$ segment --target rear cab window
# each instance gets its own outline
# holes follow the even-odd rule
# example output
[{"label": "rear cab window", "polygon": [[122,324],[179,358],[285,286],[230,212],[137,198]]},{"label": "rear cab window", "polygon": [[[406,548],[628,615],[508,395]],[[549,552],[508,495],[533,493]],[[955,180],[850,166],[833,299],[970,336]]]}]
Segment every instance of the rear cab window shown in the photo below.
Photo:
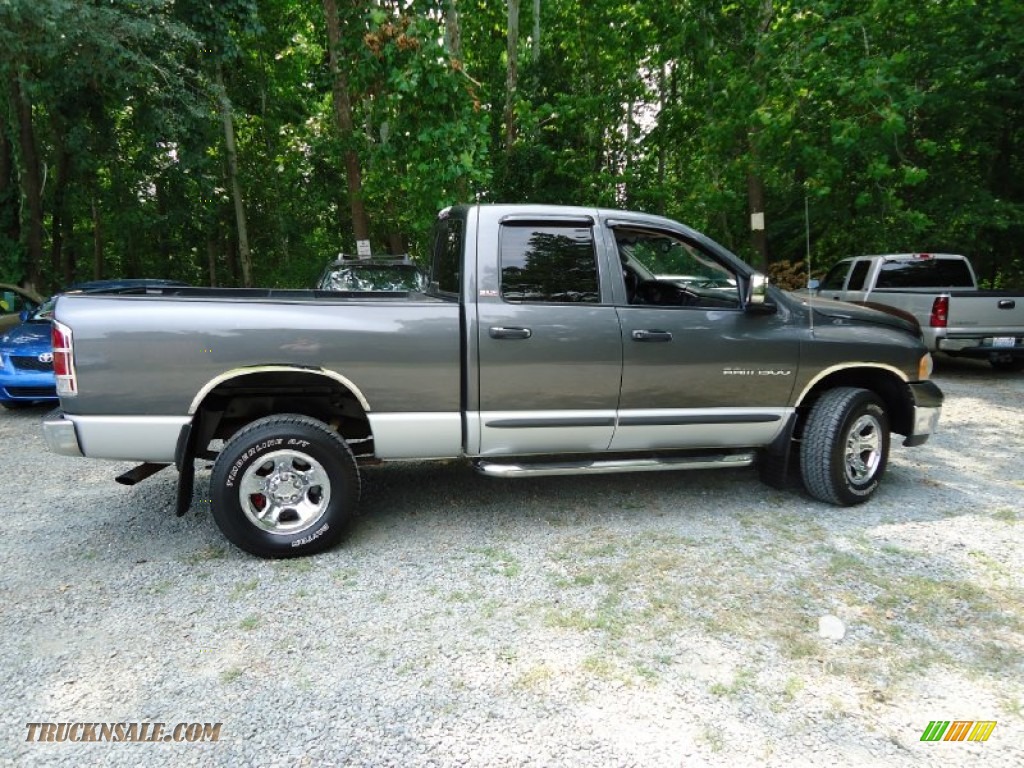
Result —
[{"label": "rear cab window", "polygon": [[912,260],[886,260],[881,266],[875,288],[966,288],[973,289],[975,285],[970,269],[964,259],[936,258],[927,258],[923,257]]},{"label": "rear cab window", "polygon": [[460,291],[462,258],[464,243],[465,222],[460,218],[448,215],[446,210],[435,223],[433,241],[433,252],[427,292],[446,298],[458,298]]}]

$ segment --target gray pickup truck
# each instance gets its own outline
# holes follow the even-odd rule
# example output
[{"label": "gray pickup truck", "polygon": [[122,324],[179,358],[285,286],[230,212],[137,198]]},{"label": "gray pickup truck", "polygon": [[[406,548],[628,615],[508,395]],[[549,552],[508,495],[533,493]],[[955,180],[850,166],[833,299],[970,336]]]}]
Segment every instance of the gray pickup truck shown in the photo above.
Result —
[{"label": "gray pickup truck", "polygon": [[997,370],[1024,371],[1024,292],[979,290],[971,263],[963,255],[918,253],[866,256],[844,259],[833,266],[817,289],[817,296],[865,305],[912,316],[921,328],[924,340],[930,351],[956,357],[969,357],[986,360]]},{"label": "gray pickup truck", "polygon": [[[849,304],[822,303],[810,310],[702,234],[665,218],[637,213],[574,207],[496,205],[452,207],[438,215],[427,289],[402,295],[291,290],[167,288],[160,295],[66,296],[58,300],[53,327],[55,367],[62,407],[43,422],[51,450],[67,455],[145,462],[118,479],[131,484],[173,463],[179,471],[178,514],[190,507],[195,460],[212,460],[212,514],[229,541],[254,554],[276,558],[313,553],[339,542],[360,498],[360,465],[381,461],[468,458],[479,472],[500,478],[577,473],[748,466],[758,464],[763,480],[780,487],[799,477],[812,497],[838,505],[859,504],[873,495],[885,471],[892,431],[913,447],[926,441],[938,421],[943,396],[929,378],[932,359],[910,322]],[[661,274],[698,276],[690,285],[654,276]]]}]

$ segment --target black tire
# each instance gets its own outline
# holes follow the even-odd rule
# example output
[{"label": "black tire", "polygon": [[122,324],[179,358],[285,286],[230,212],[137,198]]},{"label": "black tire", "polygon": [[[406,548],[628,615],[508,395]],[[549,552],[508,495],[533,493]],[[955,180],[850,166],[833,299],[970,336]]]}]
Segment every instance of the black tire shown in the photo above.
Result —
[{"label": "black tire", "polygon": [[354,457],[344,440],[322,422],[303,415],[283,414],[266,417],[253,422],[234,435],[218,454],[211,477],[212,512],[217,525],[229,541],[243,550],[261,557],[280,558],[310,555],[332,547],[342,539],[355,512],[360,497],[360,476]]},{"label": "black tire", "polygon": [[876,491],[886,468],[890,444],[889,418],[881,401],[874,393],[860,388],[840,387],[825,392],[811,409],[804,428],[800,451],[801,472],[805,488],[816,499],[840,506],[850,506],[866,502]]},{"label": "black tire", "polygon": [[1024,358],[994,358],[989,361],[991,366],[997,371],[1010,372],[1017,372],[1024,371]]}]

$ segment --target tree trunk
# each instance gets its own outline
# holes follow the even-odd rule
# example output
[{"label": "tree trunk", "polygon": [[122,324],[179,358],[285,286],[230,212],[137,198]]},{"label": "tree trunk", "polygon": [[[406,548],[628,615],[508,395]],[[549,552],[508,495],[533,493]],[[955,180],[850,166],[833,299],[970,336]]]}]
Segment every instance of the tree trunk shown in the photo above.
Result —
[{"label": "tree trunk", "polygon": [[172,253],[171,244],[168,238],[168,231],[169,211],[167,203],[166,182],[161,176],[157,176],[153,182],[157,206],[156,229],[156,244],[160,262],[159,271],[163,277],[169,277],[171,273],[172,261]]},{"label": "tree trunk", "polygon": [[541,48],[540,44],[541,34],[541,0],[533,0],[533,26],[532,49],[532,60],[533,64],[537,64],[540,59]]},{"label": "tree trunk", "polygon": [[56,178],[53,195],[53,204],[51,228],[51,266],[54,277],[62,275],[63,284],[67,285],[74,281],[72,261],[64,251],[64,239],[69,227],[67,207],[67,190],[70,175],[71,157],[64,144],[62,134],[56,134],[57,167]]},{"label": "tree trunk", "polygon": [[229,181],[233,199],[243,283],[244,287],[252,287],[252,266],[243,196],[238,173],[237,153],[234,134],[232,109],[224,83],[222,69],[218,64],[216,75],[216,81],[218,93],[218,100],[224,129]]},{"label": "tree trunk", "polygon": [[450,57],[461,65],[462,54],[461,53],[461,31],[457,6],[457,0],[448,0],[446,9],[445,20],[445,45]]},{"label": "tree trunk", "polygon": [[[759,259],[758,269],[767,270],[768,264],[767,242],[765,224],[763,220],[765,204],[765,189],[763,180],[757,172],[753,167],[747,175],[748,199],[748,206],[751,217],[751,243]],[[760,214],[762,218],[760,228],[754,228],[753,221],[754,214]]]},{"label": "tree trunk", "polygon": [[358,245],[359,241],[369,241],[369,223],[364,204],[362,185],[361,168],[358,155],[353,147],[354,126],[347,73],[339,66],[338,51],[341,41],[341,32],[336,0],[323,0],[328,34],[329,66],[332,77],[332,87],[335,118],[343,146],[348,195],[354,235]]},{"label": "tree trunk", "polygon": [[657,150],[657,187],[658,192],[655,212],[661,215],[666,215],[666,197],[665,192],[667,180],[667,166],[668,162],[667,149],[668,142],[667,138],[670,134],[670,120],[668,116],[673,106],[670,100],[668,64],[664,64],[659,70],[658,77],[658,83],[660,106],[658,117],[657,130],[658,145]]},{"label": "tree trunk", "polygon": [[515,141],[517,133],[515,117],[515,107],[518,84],[518,52],[520,0],[508,0],[507,62],[506,85],[506,103],[504,116],[505,126],[505,152],[510,152]]},{"label": "tree trunk", "polygon": [[96,193],[94,191],[91,201],[92,228],[93,236],[93,279],[98,280],[103,279],[104,269],[104,249],[102,231],[102,222],[100,216]]},{"label": "tree trunk", "polygon": [[19,197],[15,175],[14,153],[13,146],[8,135],[6,121],[0,119],[0,237],[5,238],[10,241],[12,245],[19,243],[21,233],[19,211]]},{"label": "tree trunk", "polygon": [[217,268],[216,270],[218,251],[218,243],[215,230],[207,233],[206,243],[207,259],[210,287],[217,287]]},{"label": "tree trunk", "polygon": [[17,119],[21,160],[20,184],[22,193],[28,209],[28,229],[25,235],[26,250],[24,266],[24,285],[40,293],[40,270],[44,255],[43,238],[43,215],[41,174],[32,119],[32,107],[22,89],[17,75],[12,73],[8,84],[11,102]]}]

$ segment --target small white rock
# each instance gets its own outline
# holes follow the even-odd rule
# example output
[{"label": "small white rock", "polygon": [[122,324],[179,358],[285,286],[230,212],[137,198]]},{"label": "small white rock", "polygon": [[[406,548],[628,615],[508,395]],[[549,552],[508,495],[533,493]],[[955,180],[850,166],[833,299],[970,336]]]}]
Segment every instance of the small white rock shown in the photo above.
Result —
[{"label": "small white rock", "polygon": [[845,624],[837,617],[833,615],[826,615],[819,618],[819,626],[818,633],[822,638],[836,640],[842,640],[845,635],[846,629]]}]

